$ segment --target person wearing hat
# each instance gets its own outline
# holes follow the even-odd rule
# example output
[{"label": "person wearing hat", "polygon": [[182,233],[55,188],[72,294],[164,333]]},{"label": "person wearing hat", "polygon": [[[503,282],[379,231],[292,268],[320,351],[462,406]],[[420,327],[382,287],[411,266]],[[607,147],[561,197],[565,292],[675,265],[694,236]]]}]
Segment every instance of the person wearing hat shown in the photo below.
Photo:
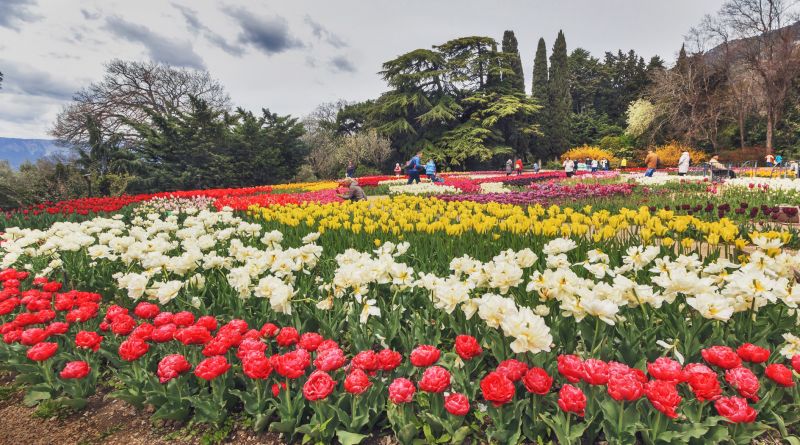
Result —
[{"label": "person wearing hat", "polygon": [[681,155],[678,161],[678,176],[684,176],[688,173],[690,162],[690,156],[688,151],[684,151]]},{"label": "person wearing hat", "polygon": [[362,188],[358,184],[356,180],[352,178],[346,178],[340,182],[340,185],[345,188],[344,193],[339,193],[336,195],[343,199],[353,201],[362,201],[367,199],[365,194]]}]

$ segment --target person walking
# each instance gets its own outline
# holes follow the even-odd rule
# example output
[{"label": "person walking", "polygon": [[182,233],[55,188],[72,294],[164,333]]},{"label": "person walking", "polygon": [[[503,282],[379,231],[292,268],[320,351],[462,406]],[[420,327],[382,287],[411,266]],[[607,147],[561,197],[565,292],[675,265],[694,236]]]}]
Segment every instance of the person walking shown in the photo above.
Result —
[{"label": "person walking", "polygon": [[349,161],[346,170],[346,178],[354,178],[355,176],[355,172],[356,168],[354,163],[353,161]]},{"label": "person walking", "polygon": [[416,155],[412,157],[406,165],[407,173],[409,177],[407,184],[412,184],[413,182],[420,183],[420,158],[422,153],[420,150]]},{"label": "person walking", "polygon": [[569,158],[567,158],[563,163],[564,170],[568,178],[573,176],[574,175],[575,163]]},{"label": "person walking", "polygon": [[592,159],[591,162],[591,172],[597,172],[598,168],[598,162],[596,159]]},{"label": "person walking", "polygon": [[513,168],[513,162],[511,158],[509,158],[506,162],[505,167],[506,175],[509,176],[511,175]]},{"label": "person walking", "polygon": [[601,162],[601,167],[603,171],[608,171],[609,169],[609,163],[608,159],[604,158]]},{"label": "person walking", "polygon": [[522,159],[518,158],[517,159],[515,165],[516,174],[519,175],[521,175],[523,170],[523,164]]},{"label": "person walking", "polygon": [[783,159],[781,155],[776,155],[775,160],[775,166],[781,167]]},{"label": "person walking", "polygon": [[648,150],[648,153],[645,159],[646,169],[644,177],[652,177],[655,171],[658,166],[658,157],[653,150]]},{"label": "person walking", "polygon": [[399,163],[396,163],[394,170],[394,171],[396,178],[399,178],[402,172],[402,169]]},{"label": "person walking", "polygon": [[678,176],[685,176],[688,172],[690,164],[690,156],[688,151],[684,151],[681,155],[678,161]]},{"label": "person walking", "polygon": [[538,162],[539,161],[534,161],[533,165],[533,169],[534,173],[538,173],[540,170],[540,166]]},{"label": "person walking", "polygon": [[619,167],[621,169],[625,169],[627,166],[627,160],[626,158],[622,158],[620,162]]},{"label": "person walking", "polygon": [[435,177],[436,171],[436,167],[434,162],[433,159],[429,159],[425,165],[425,172],[427,176],[431,182],[435,182],[436,176]]},{"label": "person walking", "polygon": [[773,166],[775,158],[774,157],[772,154],[768,154],[765,156],[766,166],[771,167]]},{"label": "person walking", "polygon": [[367,199],[365,194],[362,188],[358,184],[356,180],[352,178],[346,178],[339,184],[346,189],[342,193],[337,194],[340,198],[351,201],[362,201]]}]

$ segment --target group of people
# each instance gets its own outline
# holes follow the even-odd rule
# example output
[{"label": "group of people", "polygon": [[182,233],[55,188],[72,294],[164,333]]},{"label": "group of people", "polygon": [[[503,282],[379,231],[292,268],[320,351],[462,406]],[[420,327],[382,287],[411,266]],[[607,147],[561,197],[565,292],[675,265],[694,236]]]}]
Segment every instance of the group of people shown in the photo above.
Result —
[{"label": "group of people", "polygon": [[[597,172],[598,170],[607,171],[611,169],[609,160],[604,158],[599,160],[586,157],[585,160],[578,159],[577,161],[570,158],[565,159],[562,164],[567,177],[572,177],[576,171],[580,171]],[[620,167],[624,169],[626,161],[623,159],[621,162]]]},{"label": "group of people", "polygon": [[[444,180],[436,175],[437,168],[435,162],[432,158],[428,158],[427,162],[423,165],[421,161],[423,152],[419,151],[405,164],[405,171],[408,176],[408,180],[407,184],[418,183],[420,182],[420,177],[423,172],[431,182],[444,182]],[[401,176],[403,169],[397,162],[394,169],[395,176],[399,178]]]}]

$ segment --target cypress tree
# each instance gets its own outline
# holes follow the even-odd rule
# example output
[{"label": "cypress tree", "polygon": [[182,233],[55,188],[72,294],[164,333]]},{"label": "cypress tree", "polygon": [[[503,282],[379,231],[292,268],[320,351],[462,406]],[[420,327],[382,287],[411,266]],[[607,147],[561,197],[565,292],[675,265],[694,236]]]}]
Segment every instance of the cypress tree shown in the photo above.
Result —
[{"label": "cypress tree", "polygon": [[685,44],[682,44],[676,63],[676,67],[680,73],[686,73],[688,66],[688,59],[687,54],[685,48]]},{"label": "cypress tree", "polygon": [[538,41],[534,62],[532,78],[532,97],[539,105],[543,107],[538,114],[538,119],[539,129],[542,134],[533,137],[531,148],[534,155],[540,159],[548,154],[548,141],[550,108],[548,102],[548,71],[547,52],[546,43],[542,37]]},{"label": "cypress tree", "polygon": [[563,32],[559,31],[550,59],[550,69],[548,87],[548,101],[550,110],[549,123],[549,138],[551,154],[558,155],[564,152],[569,148],[570,124],[572,109],[569,82],[568,57],[566,42]]},{"label": "cypress tree", "polygon": [[546,45],[544,39],[540,37],[538,44],[534,62],[533,75],[532,95],[541,105],[545,105],[547,101],[548,70]]},{"label": "cypress tree", "polygon": [[524,79],[524,75],[521,58],[518,48],[518,42],[513,31],[507,29],[504,33],[502,43],[502,51],[505,57],[503,61],[509,65],[505,67],[510,69],[514,73],[504,73],[503,78],[503,84],[511,91],[516,93],[518,92],[524,94],[525,90]]}]

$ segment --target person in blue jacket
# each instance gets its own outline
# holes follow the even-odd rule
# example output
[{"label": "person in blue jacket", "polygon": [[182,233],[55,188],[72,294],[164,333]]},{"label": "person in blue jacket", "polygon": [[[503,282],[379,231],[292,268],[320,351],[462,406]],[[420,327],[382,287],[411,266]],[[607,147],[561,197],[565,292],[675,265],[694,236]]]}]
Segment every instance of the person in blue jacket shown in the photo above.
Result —
[{"label": "person in blue jacket", "polygon": [[420,171],[422,167],[420,164],[420,158],[422,153],[418,152],[415,156],[412,157],[406,165],[407,174],[409,176],[407,184],[412,184],[413,182],[420,183]]},{"label": "person in blue jacket", "polygon": [[428,178],[433,182],[435,182],[436,176],[436,166],[433,160],[434,159],[429,159],[425,165],[425,172]]}]

